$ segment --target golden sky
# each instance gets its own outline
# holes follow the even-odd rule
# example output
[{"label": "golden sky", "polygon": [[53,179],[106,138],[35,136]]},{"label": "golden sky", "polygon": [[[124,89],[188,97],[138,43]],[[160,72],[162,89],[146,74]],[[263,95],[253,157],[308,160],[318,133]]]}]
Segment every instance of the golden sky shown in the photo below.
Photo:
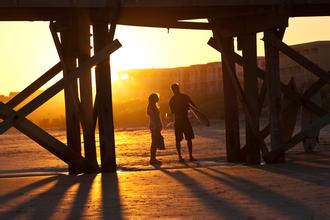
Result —
[{"label": "golden sky", "polygon": [[[195,64],[219,61],[219,54],[207,45],[207,41],[211,35],[211,31],[182,30],[170,29],[169,34],[167,29],[120,26],[117,29],[116,37],[122,43],[123,47],[113,54],[111,60],[112,68],[114,72],[135,68],[147,68],[170,67],[185,66]],[[9,91],[20,91],[51,67],[59,61],[49,30],[47,22],[0,22],[0,57],[1,79],[0,94],[8,95]],[[289,44],[295,44],[320,40],[330,40],[330,17],[316,17],[314,18],[298,18],[290,19],[289,28],[286,33],[284,41]],[[263,55],[262,35],[258,35],[258,55]]]}]

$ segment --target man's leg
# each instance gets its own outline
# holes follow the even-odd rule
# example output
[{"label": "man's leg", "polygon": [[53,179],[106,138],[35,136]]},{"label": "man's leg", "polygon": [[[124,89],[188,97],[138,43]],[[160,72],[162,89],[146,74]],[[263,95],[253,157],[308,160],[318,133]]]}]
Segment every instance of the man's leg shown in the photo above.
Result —
[{"label": "man's leg", "polygon": [[187,142],[187,144],[189,152],[190,161],[197,161],[192,155],[192,139],[188,139]]}]

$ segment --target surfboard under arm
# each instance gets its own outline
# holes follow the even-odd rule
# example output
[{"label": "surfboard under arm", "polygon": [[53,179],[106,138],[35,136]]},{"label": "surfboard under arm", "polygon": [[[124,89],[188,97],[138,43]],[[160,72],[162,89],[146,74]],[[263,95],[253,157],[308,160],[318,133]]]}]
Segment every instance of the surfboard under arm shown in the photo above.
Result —
[{"label": "surfboard under arm", "polygon": [[191,104],[189,104],[190,110],[191,110],[193,114],[200,123],[208,127],[210,126],[210,122],[208,118],[196,107]]}]

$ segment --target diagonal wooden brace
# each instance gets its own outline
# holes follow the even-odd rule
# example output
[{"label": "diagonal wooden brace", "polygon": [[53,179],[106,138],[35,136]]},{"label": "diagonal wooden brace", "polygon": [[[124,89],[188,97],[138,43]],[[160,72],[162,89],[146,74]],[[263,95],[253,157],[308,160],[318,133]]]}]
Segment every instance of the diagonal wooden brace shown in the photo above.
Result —
[{"label": "diagonal wooden brace", "polygon": [[[241,87],[238,79],[234,71],[230,69],[227,71],[230,72],[230,76],[232,81],[235,86],[238,93],[238,98],[239,96],[244,111],[246,116],[247,122],[249,125],[253,134],[260,143],[261,150],[264,154],[268,153],[268,150],[265,143],[263,138],[262,135],[253,122],[251,115],[251,109],[248,105],[248,103],[242,88]],[[217,27],[214,27],[214,28],[213,32],[217,40],[216,42],[217,48],[221,48],[222,50],[221,51],[229,54],[229,53],[233,55],[234,51],[225,51],[225,47],[222,44],[222,37],[220,33],[218,32]],[[229,63],[229,60],[225,59],[221,62]],[[230,65],[225,65],[228,66]]]},{"label": "diagonal wooden brace", "polygon": [[41,87],[42,86],[55,76],[61,71],[62,71],[62,68],[60,63],[57,63],[45,73],[31,84],[19,93],[6,103],[7,106],[11,108],[15,108],[17,106]]},{"label": "diagonal wooden brace", "polygon": [[[89,59],[82,65],[79,67],[68,76],[65,81],[63,78],[42,93],[16,112],[13,112],[6,117],[4,121],[0,125],[0,135],[6,131],[11,127],[12,127],[14,122],[25,117],[51,98],[67,86],[71,81],[76,79],[86,72],[86,70],[91,68],[105,59],[112,53],[121,47],[120,41],[116,40],[106,46],[101,50]],[[1,113],[1,107],[0,110]]]},{"label": "diagonal wooden brace", "polygon": [[321,68],[316,64],[311,61],[287,45],[272,34],[269,34],[268,38],[269,40],[268,44],[269,43],[278,49],[289,57],[296,62],[312,73],[316,75],[326,82],[330,84],[330,74],[326,71]]},{"label": "diagonal wooden brace", "polygon": [[[328,113],[327,112],[327,111],[320,107],[303,96],[302,96],[283,83],[281,81],[281,89],[284,95],[285,95],[290,99],[295,102],[300,104],[303,106],[307,109],[319,116],[323,116]],[[233,58],[236,63],[240,65],[244,64],[243,63],[243,59],[239,54],[235,53]],[[215,49],[220,52],[222,51],[221,49],[217,47],[215,40],[216,39],[210,38],[208,44]],[[258,77],[263,80],[265,79],[265,71],[259,68],[257,68]]]},{"label": "diagonal wooden brace", "polygon": [[[80,169],[81,172],[85,172],[89,170],[89,167],[86,160],[72,149],[68,147],[60,141],[52,136],[29,120],[25,118],[21,118],[20,120],[16,121],[13,125],[15,128],[39,144],[44,148],[68,164],[69,164]],[[5,118],[9,115],[15,114],[15,111],[13,110],[4,103],[0,102],[0,108],[3,113],[0,118]]]},{"label": "diagonal wooden brace", "polygon": [[276,158],[284,152],[289,150],[306,138],[306,134],[307,135],[311,132],[316,131],[314,130],[319,130],[324,127],[330,123],[330,112],[319,119],[315,121],[309,126],[292,137],[290,140],[286,142],[284,146],[280,148],[270,152],[267,155],[267,159],[272,160]]},{"label": "diagonal wooden brace", "polygon": [[[63,45],[62,45],[56,30],[56,25],[54,21],[51,21],[49,25],[49,29],[50,29],[55,46],[58,53],[59,59],[60,57],[60,62],[62,66],[64,74],[63,73],[64,76],[68,74],[69,71],[68,70],[67,63],[65,59],[64,50]],[[73,104],[71,106],[76,110],[74,111],[79,112],[79,116],[83,130],[87,129],[86,128],[86,124],[84,114],[85,114],[84,110],[81,105],[81,103],[78,97],[79,96],[70,96],[68,97],[72,100],[69,101]],[[72,87],[70,86],[69,85],[66,89],[70,91],[71,94],[75,94]],[[65,79],[66,81],[66,77],[62,79]]]}]

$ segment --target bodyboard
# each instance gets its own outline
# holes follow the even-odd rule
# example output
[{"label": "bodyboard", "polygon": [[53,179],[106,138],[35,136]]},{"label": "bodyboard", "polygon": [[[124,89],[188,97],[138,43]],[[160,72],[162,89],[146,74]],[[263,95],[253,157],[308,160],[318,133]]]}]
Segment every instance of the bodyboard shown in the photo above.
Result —
[{"label": "bodyboard", "polygon": [[189,105],[190,109],[193,114],[198,121],[202,124],[208,127],[210,126],[210,122],[208,118],[197,108],[194,106],[190,104]]}]

